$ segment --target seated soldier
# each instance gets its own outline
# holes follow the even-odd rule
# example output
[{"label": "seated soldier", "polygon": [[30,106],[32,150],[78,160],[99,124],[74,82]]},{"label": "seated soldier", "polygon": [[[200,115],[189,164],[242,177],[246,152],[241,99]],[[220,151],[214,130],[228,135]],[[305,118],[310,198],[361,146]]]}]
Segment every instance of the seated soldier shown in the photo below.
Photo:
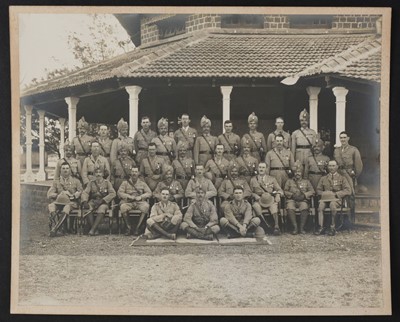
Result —
[{"label": "seated soldier", "polygon": [[[82,206],[85,209],[90,209],[83,216],[88,218],[89,223],[91,227],[89,232],[89,236],[99,235],[97,229],[99,225],[103,219],[106,213],[109,209],[109,203],[116,197],[116,193],[109,180],[104,179],[104,169],[101,167],[99,167],[94,170],[95,180],[89,181],[81,196]],[[98,214],[94,220],[94,213]]]},{"label": "seated soldier", "polygon": [[72,176],[70,166],[66,161],[61,165],[60,172],[60,176],[58,180],[54,180],[52,185],[48,191],[47,196],[49,199],[54,201],[48,206],[50,216],[49,214],[50,237],[54,237],[56,235],[57,231],[62,225],[72,209],[78,209],[79,199],[82,192],[82,186],[80,181]]},{"label": "seated soldier", "polygon": [[180,182],[183,189],[186,189],[188,183],[192,176],[194,177],[194,163],[193,159],[189,158],[187,155],[187,144],[181,141],[177,144],[178,153],[178,157],[172,162],[172,166],[174,170],[176,179]]},{"label": "seated soldier", "polygon": [[325,208],[329,206],[331,213],[331,222],[330,229],[328,233],[330,236],[334,236],[336,233],[335,226],[337,211],[337,209],[341,207],[342,203],[341,199],[346,196],[351,195],[351,187],[348,182],[348,180],[337,172],[338,168],[337,160],[332,160],[328,162],[328,169],[329,173],[325,176],[321,178],[318,184],[317,189],[317,194],[321,196],[318,208],[318,217],[319,229],[315,234],[322,234],[325,232],[325,228],[323,226],[323,213]]},{"label": "seated soldier", "polygon": [[289,219],[293,225],[293,229],[292,234],[294,235],[298,233],[298,228],[296,218],[296,208],[300,209],[300,233],[305,235],[304,227],[308,217],[309,213],[310,204],[310,200],[311,196],[313,196],[315,192],[310,181],[302,178],[302,166],[299,161],[296,161],[295,175],[293,179],[288,179],[285,184],[284,191],[286,198],[287,196],[286,204],[287,212]]},{"label": "seated soldier", "polygon": [[150,218],[146,222],[146,229],[143,237],[150,239],[154,239],[160,237],[161,235],[169,239],[176,240],[176,233],[182,221],[182,217],[183,217],[178,205],[174,202],[170,202],[170,190],[167,188],[163,188],[161,191],[161,200],[153,205],[151,209]]},{"label": "seated soldier", "polygon": [[140,174],[152,192],[154,191],[158,183],[161,181],[165,163],[163,159],[156,155],[156,144],[152,142],[148,144],[148,156],[142,159],[140,166]]},{"label": "seated soldier", "polygon": [[118,192],[118,196],[121,200],[120,205],[120,210],[124,220],[127,228],[125,235],[130,235],[132,230],[131,224],[129,222],[129,211],[134,210],[139,210],[141,213],[139,220],[134,232],[135,236],[139,234],[139,230],[141,225],[148,213],[149,209],[149,204],[146,200],[152,196],[152,192],[146,183],[139,178],[139,172],[137,167],[132,167],[130,178],[124,181],[119,188]]},{"label": "seated soldier", "polygon": [[195,238],[207,240],[213,240],[213,238],[220,230],[218,223],[218,216],[215,207],[211,201],[207,200],[206,195],[206,190],[200,185],[195,188],[195,198],[192,203],[189,207],[185,215],[182,223],[180,228],[187,233],[187,238]]},{"label": "seated soldier", "polygon": [[185,197],[190,198],[195,198],[196,196],[196,188],[200,185],[205,193],[205,197],[208,199],[215,197],[217,195],[217,191],[211,181],[204,176],[204,166],[201,164],[197,164],[195,167],[195,177],[189,181],[189,182],[185,191]]},{"label": "seated soldier", "polygon": [[94,172],[96,168],[101,168],[105,178],[109,179],[110,173],[110,166],[107,159],[100,154],[100,147],[99,143],[95,141],[91,145],[91,155],[85,158],[82,168],[82,175],[83,185],[85,186],[91,181],[96,179]]},{"label": "seated soldier", "polygon": [[170,166],[165,167],[165,168],[164,176],[164,180],[158,183],[157,187],[156,188],[153,193],[153,196],[159,201],[163,200],[162,199],[162,195],[161,193],[164,188],[168,189],[170,193],[169,196],[169,200],[175,202],[179,204],[184,196],[184,191],[179,181],[173,179],[173,168]]},{"label": "seated soldier", "polygon": [[252,194],[255,200],[253,207],[257,217],[262,217],[262,209],[267,209],[272,216],[274,221],[274,235],[280,235],[280,232],[278,218],[278,204],[280,201],[280,196],[284,194],[276,179],[273,177],[266,174],[267,170],[266,162],[260,162],[258,168],[258,175],[251,178],[250,185],[251,191],[252,189]]},{"label": "seated soldier", "polygon": [[224,152],[224,146],[221,144],[217,144],[215,151],[216,152],[215,156],[208,160],[205,166],[205,176],[212,181],[216,189],[218,189],[223,181],[226,177],[230,163],[227,159],[225,159],[223,154]]},{"label": "seated soldier", "polygon": [[243,237],[255,237],[255,231],[257,227],[261,230],[263,229],[259,226],[260,224],[260,218],[253,216],[252,208],[250,203],[244,199],[244,190],[242,186],[235,186],[234,191],[234,200],[229,202],[225,209],[225,217],[220,218],[220,224],[222,228],[226,233],[228,238]]}]

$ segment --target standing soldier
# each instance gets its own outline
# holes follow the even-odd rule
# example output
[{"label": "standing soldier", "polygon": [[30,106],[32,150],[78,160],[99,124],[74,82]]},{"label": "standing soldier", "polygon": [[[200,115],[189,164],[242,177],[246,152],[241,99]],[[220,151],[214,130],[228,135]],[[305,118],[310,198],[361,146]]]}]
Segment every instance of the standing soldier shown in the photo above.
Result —
[{"label": "standing soldier", "polygon": [[169,239],[176,240],[176,233],[182,221],[183,216],[181,212],[177,203],[170,200],[170,190],[167,188],[162,188],[160,194],[161,198],[160,201],[154,204],[151,209],[150,218],[146,222],[146,229],[144,235],[145,238],[150,239],[154,239],[160,237],[161,235]]},{"label": "standing soldier", "polygon": [[110,165],[111,163],[110,157],[112,142],[113,142],[109,137],[109,130],[107,126],[102,124],[99,128],[98,136],[98,140],[97,140],[99,144],[101,149],[100,154],[106,158],[107,158],[108,161]]},{"label": "standing soldier", "polygon": [[141,213],[139,220],[134,232],[135,236],[139,234],[139,230],[141,225],[148,214],[149,208],[149,204],[147,201],[152,195],[151,191],[147,184],[140,179],[139,178],[139,172],[137,167],[133,167],[131,170],[130,177],[122,183],[118,190],[118,196],[121,200],[120,205],[120,210],[123,218],[127,227],[125,235],[130,235],[132,231],[131,225],[129,221],[129,210],[139,210]]},{"label": "standing soldier", "polygon": [[217,191],[222,182],[227,176],[230,163],[227,159],[224,158],[224,146],[221,144],[216,144],[216,152],[215,156],[211,159],[207,161],[205,168],[205,176],[212,181]]},{"label": "standing soldier", "polygon": [[164,176],[164,180],[158,183],[157,187],[156,188],[153,193],[153,196],[159,201],[163,200],[162,199],[162,190],[164,189],[168,189],[169,193],[169,200],[175,202],[179,204],[182,199],[184,196],[184,191],[179,181],[173,179],[173,167],[169,166],[165,168]]},{"label": "standing soldier", "polygon": [[182,223],[180,228],[187,233],[187,238],[195,238],[207,240],[213,240],[213,238],[220,230],[218,223],[218,216],[214,204],[206,198],[206,191],[201,186],[197,186],[195,192],[195,198],[193,203],[189,207],[185,215]]},{"label": "standing soldier", "polygon": [[258,234],[265,234],[262,228],[259,226],[261,222],[260,218],[254,216],[253,213],[251,204],[246,200],[244,198],[244,189],[240,186],[236,186],[234,189],[234,200],[230,201],[225,208],[224,217],[221,217],[220,222],[221,227],[226,233],[228,238],[245,237],[255,237],[255,232],[257,228],[259,230]]},{"label": "standing soldier", "polygon": [[95,168],[101,168],[105,178],[109,179],[110,175],[110,167],[108,162],[106,158],[100,155],[100,146],[98,142],[93,142],[91,147],[91,151],[92,151],[91,155],[85,158],[82,168],[82,175],[83,185],[86,186],[90,181],[95,179]]},{"label": "standing soldier", "polygon": [[249,132],[244,135],[241,140],[241,146],[248,145],[250,146],[250,152],[252,156],[258,160],[258,162],[265,159],[266,148],[266,144],[264,135],[260,132],[257,131],[258,122],[258,118],[254,112],[248,117]]},{"label": "standing soldier", "polygon": [[[89,182],[84,190],[81,195],[82,207],[84,209],[89,209],[89,213],[87,213],[88,220],[91,227],[89,232],[89,236],[98,235],[98,225],[100,224],[109,208],[109,203],[116,197],[116,193],[112,185],[108,180],[104,179],[104,173],[102,167],[98,167],[94,169],[95,175],[95,179]],[[94,213],[98,214],[94,220]]]},{"label": "standing soldier", "polygon": [[89,154],[90,156],[91,149],[91,145],[95,138],[91,136],[87,135],[87,133],[89,129],[89,125],[85,120],[83,116],[78,122],[77,124],[78,132],[78,136],[74,137],[72,141],[72,144],[74,147],[75,154],[77,159],[81,162],[81,166],[83,166],[83,163],[85,159]]},{"label": "standing soldier", "polygon": [[239,169],[239,174],[246,179],[247,183],[250,183],[251,177],[256,175],[257,173],[258,165],[259,163],[257,159],[250,155],[250,144],[245,143],[242,147],[243,151],[242,156],[236,158],[236,160],[231,161],[231,165],[236,165]]},{"label": "standing soldier", "polygon": [[195,166],[194,162],[191,158],[187,157],[187,144],[182,141],[178,143],[178,155],[177,159],[172,162],[172,166],[174,170],[176,180],[179,181],[183,189],[186,189],[188,183],[191,178],[194,177],[194,172]]},{"label": "standing soldier", "polygon": [[198,164],[195,168],[195,176],[194,178],[190,180],[185,191],[185,197],[190,198],[195,198],[196,196],[196,188],[200,185],[205,193],[205,197],[208,199],[212,198],[216,196],[217,196],[217,191],[212,182],[204,176],[204,167],[202,164]]},{"label": "standing soldier", "polygon": [[202,164],[204,167],[207,161],[211,159],[215,152],[215,148],[218,142],[218,138],[210,134],[211,125],[211,121],[204,115],[201,119],[202,135],[198,136],[195,141],[193,150],[194,160],[196,164]]},{"label": "standing soldier", "polygon": [[295,235],[298,233],[298,228],[296,218],[296,209],[299,209],[300,213],[300,233],[305,235],[304,227],[306,223],[309,213],[310,205],[310,198],[316,193],[310,181],[302,178],[302,165],[298,162],[297,166],[295,170],[295,175],[293,179],[288,179],[285,184],[284,189],[285,196],[287,197],[286,204],[287,212],[289,219],[293,225],[293,229],[292,234]]},{"label": "standing soldier", "polygon": [[54,180],[58,180],[60,177],[61,170],[61,166],[64,162],[68,163],[71,171],[71,175],[76,178],[80,180],[82,180],[81,175],[81,165],[80,161],[73,157],[73,145],[71,145],[67,140],[66,142],[63,149],[64,149],[64,158],[59,159],[57,162],[55,170],[54,179]]},{"label": "standing soldier", "polygon": [[157,138],[157,133],[154,131],[150,129],[151,124],[150,120],[148,116],[143,116],[141,119],[141,125],[142,129],[136,132],[134,136],[134,144],[135,150],[137,153],[135,162],[139,165],[140,165],[143,159],[147,157],[148,145],[156,136]]},{"label": "standing soldier", "polygon": [[171,165],[172,162],[175,158],[176,148],[176,144],[175,140],[168,135],[168,120],[165,118],[161,118],[158,122],[157,126],[159,131],[159,135],[157,137],[153,138],[151,142],[155,143],[156,147],[156,155],[160,157],[160,158],[164,160],[165,164]]},{"label": "standing soldier", "polygon": [[78,209],[78,200],[82,192],[82,187],[81,183],[78,179],[71,176],[70,164],[66,162],[61,163],[59,180],[54,180],[52,185],[48,191],[46,196],[53,202],[48,206],[49,212],[49,217],[50,237],[56,236],[58,230],[63,224],[72,209]]},{"label": "standing soldier", "polygon": [[318,183],[322,176],[327,175],[327,166],[329,161],[329,157],[323,154],[322,152],[324,148],[324,143],[321,139],[317,139],[313,147],[313,154],[308,157],[305,164],[304,174],[304,178],[308,178],[313,186],[314,190],[316,190]]},{"label": "standing soldier", "polygon": [[118,146],[122,143],[124,143],[128,148],[128,155],[133,158],[135,158],[134,157],[136,153],[133,140],[131,137],[128,137],[128,131],[129,127],[127,121],[126,123],[122,117],[119,122],[117,124],[118,136],[117,138],[113,140],[110,153],[110,160],[112,164],[117,158],[118,156]]},{"label": "standing soldier", "polygon": [[116,192],[119,188],[123,181],[128,179],[131,173],[131,169],[137,165],[134,160],[128,156],[128,152],[129,148],[125,143],[121,142],[118,146],[118,153],[119,157],[113,163],[111,167],[111,181]]},{"label": "standing soldier", "polygon": [[270,175],[276,178],[279,185],[283,188],[288,178],[293,178],[293,171],[295,166],[294,159],[292,152],[284,147],[284,139],[283,135],[279,134],[275,138],[275,142],[276,146],[272,150],[268,151],[266,157],[265,161]]},{"label": "standing soldier", "polygon": [[267,151],[269,151],[276,147],[276,144],[275,139],[278,134],[282,135],[284,139],[283,144],[284,148],[289,149],[291,148],[291,138],[289,133],[284,131],[283,129],[284,123],[284,121],[282,117],[278,117],[275,124],[276,126],[276,130],[268,135],[267,140]]},{"label": "standing soldier", "polygon": [[292,133],[291,142],[292,146],[291,150],[294,156],[295,160],[300,160],[301,165],[304,165],[309,156],[312,155],[311,147],[314,145],[317,138],[317,133],[313,130],[308,128],[309,120],[309,115],[305,108],[300,114],[299,117],[301,127],[297,130]]},{"label": "standing soldier", "polygon": [[227,119],[224,123],[225,133],[221,134],[218,138],[219,143],[224,145],[224,155],[227,160],[230,161],[234,159],[240,155],[240,137],[236,134],[232,132],[233,126],[232,121],[228,120]]},{"label": "standing soldier", "polygon": [[157,185],[162,179],[163,170],[164,164],[164,160],[156,155],[156,144],[152,141],[148,146],[148,156],[141,161],[140,168],[140,173],[146,183],[153,192]]},{"label": "standing soldier", "polygon": [[193,128],[189,126],[191,120],[190,119],[188,114],[182,114],[181,119],[179,120],[178,118],[178,124],[179,122],[180,121],[182,126],[177,130],[176,130],[174,134],[174,138],[178,146],[181,141],[187,145],[187,155],[189,158],[193,158],[193,150],[194,142],[197,136],[197,131]]}]

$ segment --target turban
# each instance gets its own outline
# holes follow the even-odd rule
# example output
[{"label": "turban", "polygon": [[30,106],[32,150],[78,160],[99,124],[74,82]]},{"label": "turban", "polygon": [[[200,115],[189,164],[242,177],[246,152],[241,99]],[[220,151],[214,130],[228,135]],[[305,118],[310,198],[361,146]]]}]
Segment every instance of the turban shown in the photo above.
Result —
[{"label": "turban", "polygon": [[248,119],[248,123],[253,122],[258,122],[258,118],[253,111],[249,116]]},{"label": "turban", "polygon": [[303,109],[303,112],[302,110],[299,116],[299,120],[301,121],[304,120],[308,121],[309,119],[309,115],[306,109]]},{"label": "turban", "polygon": [[74,145],[70,143],[68,139],[67,139],[64,144],[63,150],[64,148],[64,150],[68,149],[72,149],[70,150],[74,151]]},{"label": "turban", "polygon": [[323,140],[319,139],[316,139],[315,144],[314,142],[313,148],[320,147],[318,148],[323,149],[325,145]]},{"label": "turban", "polygon": [[121,129],[128,128],[128,123],[123,120],[125,119],[121,118],[117,124],[117,128],[119,132]]},{"label": "turban", "polygon": [[124,149],[129,151],[129,146],[124,142],[120,140],[118,143],[117,148],[118,153],[120,150]]},{"label": "turban", "polygon": [[163,117],[158,121],[157,126],[159,128],[163,126],[169,127],[168,126],[168,120],[165,118]]},{"label": "turban", "polygon": [[200,125],[202,126],[200,127],[205,127],[203,126],[207,125],[211,126],[211,122],[210,119],[209,119],[204,115],[201,119]]},{"label": "turban", "polygon": [[78,129],[81,128],[83,128],[87,130],[89,129],[89,124],[86,122],[84,117],[80,117],[82,118],[78,121],[77,125]]}]

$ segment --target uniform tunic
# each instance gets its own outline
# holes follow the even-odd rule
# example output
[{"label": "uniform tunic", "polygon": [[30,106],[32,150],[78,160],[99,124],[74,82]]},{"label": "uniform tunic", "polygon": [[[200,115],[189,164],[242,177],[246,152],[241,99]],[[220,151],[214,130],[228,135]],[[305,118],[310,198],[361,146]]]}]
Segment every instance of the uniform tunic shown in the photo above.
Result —
[{"label": "uniform tunic", "polygon": [[284,139],[283,144],[284,148],[289,149],[291,148],[291,138],[290,134],[284,131],[280,131],[276,130],[275,131],[269,134],[267,138],[267,151],[269,151],[276,147],[276,143],[275,139],[276,135],[280,134],[283,135]]},{"label": "uniform tunic", "polygon": [[263,134],[260,132],[256,131],[253,133],[247,133],[242,137],[241,142],[241,146],[248,145],[250,146],[250,155],[257,159],[258,163],[259,162],[261,161],[261,157],[263,154],[263,158],[264,157],[267,150],[265,138]]},{"label": "uniform tunic", "polygon": [[212,198],[216,196],[217,196],[217,191],[210,179],[204,178],[204,177],[200,179],[195,177],[195,178],[190,180],[185,191],[185,197],[190,198],[195,198],[196,196],[196,187],[200,185],[205,193],[205,197],[208,199]]},{"label": "uniform tunic", "polygon": [[315,131],[307,127],[306,129],[301,128],[305,135],[298,129],[292,133],[291,141],[292,147],[291,151],[293,152],[295,160],[300,160],[301,164],[304,164],[308,158],[311,154],[311,148],[314,144],[317,137],[317,135]]},{"label": "uniform tunic", "polygon": [[326,174],[327,166],[330,159],[330,158],[325,155],[322,154],[316,155],[316,153],[314,158],[312,155],[307,158],[305,165],[304,174],[304,178],[308,178],[313,186],[314,189],[316,189],[319,181],[320,180],[322,176]]},{"label": "uniform tunic", "polygon": [[225,177],[227,176],[230,163],[228,160],[223,157],[220,160],[216,157],[213,159],[208,160],[205,166],[205,172],[208,173],[208,176],[212,181],[217,190],[220,186]]},{"label": "uniform tunic", "polygon": [[100,155],[96,158],[96,161],[92,155],[86,158],[85,159],[82,168],[82,177],[83,183],[84,185],[88,183],[90,181],[95,179],[95,177],[94,173],[96,168],[99,168],[103,170],[104,174],[106,169],[108,172],[107,180],[108,179],[110,178],[110,167],[108,162],[106,158]]},{"label": "uniform tunic", "polygon": [[144,180],[151,190],[152,191],[154,191],[157,185],[162,179],[162,175],[164,172],[164,161],[161,157],[156,156],[153,158],[147,157],[143,159],[140,165],[140,172]]},{"label": "uniform tunic", "polygon": [[[253,214],[251,205],[248,201],[244,200],[243,200],[238,204],[237,205],[236,201],[232,201],[228,203],[228,204],[225,208],[224,216],[232,225],[237,226],[239,223],[243,225],[245,224],[248,225],[253,217]],[[223,222],[223,220],[220,221]]]},{"label": "uniform tunic", "polygon": [[[323,191],[332,191],[339,197],[337,198],[342,198],[351,194],[351,188],[349,184],[347,179],[343,176],[337,172],[334,174],[329,174],[321,178],[318,184],[317,189],[317,194],[321,196]],[[336,202],[329,202],[331,207],[338,207],[342,204],[340,201]],[[320,201],[319,206],[319,210],[324,209],[326,203]]]},{"label": "uniform tunic", "polygon": [[[284,187],[284,191],[287,198],[286,203],[287,209],[292,210],[296,210],[298,207],[300,211],[308,209],[309,205],[307,199],[314,195],[315,191],[310,181],[306,179],[300,179],[296,181],[295,179],[288,179]],[[292,198],[294,194],[300,192],[304,193],[305,197],[304,201],[297,201]]]},{"label": "uniform tunic", "polygon": [[339,166],[339,173],[344,176],[348,181],[354,194],[354,186],[353,182],[352,175],[356,178],[361,174],[363,168],[363,164],[361,158],[360,152],[356,147],[349,145],[345,147],[339,147],[335,148],[334,153],[334,158],[337,162]]},{"label": "uniform tunic", "polygon": [[[47,193],[47,198],[54,201],[60,193],[64,191],[69,193],[71,196],[77,192],[82,193],[82,186],[81,181],[71,176],[65,178],[61,176],[58,180],[54,180],[52,185],[49,189]],[[77,200],[73,199],[68,205],[64,206],[62,211],[68,214],[73,209],[78,209],[78,204]],[[50,212],[56,211],[57,206],[53,201],[48,207]]]},{"label": "uniform tunic", "polygon": [[156,188],[153,193],[153,196],[159,201],[161,201],[161,191],[166,188],[169,190],[170,194],[170,201],[174,201],[179,202],[184,196],[184,191],[179,181],[173,179],[171,183],[169,183],[165,180],[160,182],[159,182]]},{"label": "uniform tunic", "polygon": [[161,223],[167,220],[174,224],[175,225],[179,224],[182,220],[183,216],[177,203],[169,201],[167,203],[163,203],[161,201],[154,204],[151,209],[150,217],[153,221],[157,223]]},{"label": "uniform tunic", "polygon": [[124,157],[126,158],[119,158],[115,160],[111,167],[111,181],[113,185],[115,190],[118,191],[119,188],[122,183],[126,178],[130,176],[131,172],[131,169],[136,166],[135,162],[132,158],[128,157]]},{"label": "uniform tunic", "polygon": [[148,145],[156,136],[157,138],[157,134],[154,130],[149,129],[147,133],[142,129],[138,131],[137,131],[134,136],[134,144],[135,150],[137,154],[135,162],[136,161],[138,165],[141,164],[142,160],[148,156],[147,149],[148,151]]},{"label": "uniform tunic", "polygon": [[80,136],[74,137],[71,143],[74,147],[75,154],[77,159],[81,162],[81,166],[83,166],[83,163],[86,157],[91,154],[91,146],[92,142],[94,142],[95,138],[86,134],[82,135],[84,136]]},{"label": "uniform tunic", "polygon": [[98,143],[99,141],[100,149],[100,154],[106,158],[107,158],[108,161],[110,165],[111,163],[110,154],[113,141],[108,137],[107,137],[104,139],[103,139],[99,137],[97,140]]},{"label": "uniform tunic", "polygon": [[204,136],[202,135],[197,137],[195,141],[193,150],[194,160],[196,164],[202,164],[204,167],[208,160],[210,160],[213,156],[213,154],[215,150],[216,145],[218,144],[218,140],[217,137],[210,135],[206,135]]},{"label": "uniform tunic", "polygon": [[[276,192],[283,196],[283,192],[277,181],[274,177],[268,175],[262,176],[258,175],[251,178],[250,187],[254,197],[256,196],[260,196],[264,193],[268,193],[273,194],[271,193]],[[271,214],[278,212],[278,206],[275,201],[269,208]],[[261,214],[261,206],[258,201],[253,204],[253,208],[257,209]]]},{"label": "uniform tunic", "polygon": [[240,138],[237,134],[233,133],[225,133],[218,136],[218,140],[220,144],[224,145],[224,157],[229,161],[235,159],[237,154],[235,153],[240,153],[240,147],[241,141],[240,143]]},{"label": "uniform tunic", "polygon": [[56,165],[54,177],[54,180],[58,180],[60,178],[61,170],[61,165],[65,162],[66,162],[70,165],[71,173],[72,176],[78,179],[81,178],[81,165],[80,161],[73,157],[69,158],[69,159],[65,157],[58,160]]},{"label": "uniform tunic", "polygon": [[167,135],[163,136],[160,135],[154,138],[150,141],[156,144],[156,154],[162,159],[163,159],[166,164],[171,165],[171,160],[175,159],[176,151],[176,141]]},{"label": "uniform tunic", "polygon": [[118,138],[114,139],[111,146],[110,154],[110,158],[111,164],[116,160],[117,160],[118,156],[119,146],[123,144],[128,147],[128,155],[133,158],[133,150],[135,150],[134,143],[132,138],[127,136],[123,136],[119,135]]},{"label": "uniform tunic", "polygon": [[184,229],[187,226],[191,227],[196,226],[200,228],[204,228],[207,224],[208,227],[218,226],[218,216],[215,207],[212,202],[208,200],[204,200],[201,202],[198,200],[196,200],[195,203],[191,204],[188,209],[184,217],[183,222],[187,225],[182,225]]},{"label": "uniform tunic", "polygon": [[279,151],[276,147],[267,153],[265,161],[269,170],[269,174],[277,179],[278,184],[282,187],[284,186],[288,178],[288,172],[294,171],[295,166],[294,162],[294,158],[292,152],[285,148],[283,148]]},{"label": "uniform tunic", "polygon": [[107,204],[101,204],[98,208],[96,212],[101,213],[105,213],[108,209],[108,205],[116,196],[116,193],[109,180],[102,179],[99,183],[96,180],[90,181],[86,187],[83,191],[81,197],[81,202],[89,201],[89,205],[92,210],[100,200],[104,200]]},{"label": "uniform tunic", "polygon": [[233,161],[231,161],[231,166],[235,165],[238,166],[239,170],[239,175],[244,177],[248,183],[250,183],[251,177],[255,175],[256,175],[258,167],[259,161],[255,158],[249,154],[248,156],[243,155],[237,158]]},{"label": "uniform tunic", "polygon": [[185,130],[182,126],[181,128],[175,131],[174,136],[175,142],[176,140],[177,145],[179,145],[179,142],[184,142],[187,146],[187,157],[192,158],[193,158],[193,152],[194,142],[197,136],[198,136],[197,132],[194,128],[188,127]]},{"label": "uniform tunic", "polygon": [[185,189],[186,189],[188,183],[191,178],[194,174],[195,165],[193,160],[190,158],[184,157],[186,158],[182,159],[178,157],[178,159],[177,159],[172,162],[172,166],[174,170],[175,176],[175,177],[181,184],[184,190]]},{"label": "uniform tunic", "polygon": [[222,183],[218,190],[218,196],[222,198],[223,200],[220,206],[222,213],[224,213],[225,208],[229,202],[228,200],[232,200],[233,199],[234,189],[235,186],[239,186],[243,187],[244,191],[243,194],[244,198],[248,198],[252,195],[250,187],[245,179],[239,178],[231,178],[231,180],[227,177]]},{"label": "uniform tunic", "polygon": [[[146,200],[152,196],[152,193],[148,185],[142,180],[138,179],[133,185],[126,180],[121,184],[118,190],[118,197],[121,199],[120,206],[121,213],[125,213],[131,210],[139,210],[143,213],[148,213],[149,208],[149,204]],[[143,199],[140,201],[135,201],[128,198],[130,197],[139,197],[139,196]]]}]

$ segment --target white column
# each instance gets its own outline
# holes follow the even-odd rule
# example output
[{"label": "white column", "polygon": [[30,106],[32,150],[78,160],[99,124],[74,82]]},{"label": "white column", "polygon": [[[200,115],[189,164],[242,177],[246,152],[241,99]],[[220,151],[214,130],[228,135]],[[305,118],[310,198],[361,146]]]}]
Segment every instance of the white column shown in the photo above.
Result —
[{"label": "white column", "polygon": [[129,136],[133,138],[138,129],[138,115],[139,99],[139,95],[142,89],[142,87],[138,86],[134,85],[136,86],[129,86],[125,87],[125,88],[129,95]]},{"label": "white column", "polygon": [[79,97],[66,97],[65,100],[68,105],[68,118],[69,134],[68,138],[71,143],[73,139],[75,136],[76,138],[76,115],[77,105],[79,101]]},{"label": "white column", "polygon": [[43,110],[38,110],[37,112],[39,116],[39,171],[36,176],[37,181],[42,181],[46,180],[45,163],[45,142],[44,123],[45,111]]},{"label": "white column", "polygon": [[347,88],[341,87],[334,87],[332,90],[336,98],[336,141],[335,146],[341,146],[339,136],[341,131],[345,131],[345,126],[346,104],[346,96],[348,92]]},{"label": "white column", "polygon": [[222,119],[222,129],[224,128],[223,125],[225,121],[230,119],[230,97],[233,87],[234,86],[221,86],[220,89],[223,96],[223,100]]},{"label": "white column", "polygon": [[319,87],[314,87],[310,86],[306,88],[306,89],[309,96],[309,101],[310,121],[310,128],[314,130],[318,133],[318,96],[320,92],[321,88]]},{"label": "white column", "polygon": [[25,130],[26,142],[26,171],[24,174],[24,182],[33,182],[35,179],[35,177],[32,170],[32,133],[31,135],[32,127],[32,110],[33,106],[29,105],[25,105],[24,107],[26,114],[26,126]]},{"label": "white column", "polygon": [[65,157],[64,156],[64,151],[65,133],[65,118],[59,118],[60,128],[60,141],[59,150],[61,158]]}]

